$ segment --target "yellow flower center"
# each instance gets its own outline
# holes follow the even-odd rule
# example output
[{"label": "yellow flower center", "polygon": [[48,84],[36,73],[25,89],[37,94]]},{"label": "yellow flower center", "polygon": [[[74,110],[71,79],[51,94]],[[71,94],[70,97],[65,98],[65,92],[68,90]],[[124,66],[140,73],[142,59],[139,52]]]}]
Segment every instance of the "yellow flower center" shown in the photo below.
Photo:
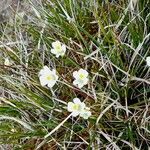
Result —
[{"label": "yellow flower center", "polygon": [[48,81],[53,80],[55,78],[51,75],[48,75],[46,78]]},{"label": "yellow flower center", "polygon": [[57,45],[55,49],[56,49],[57,52],[61,52],[61,45]]},{"label": "yellow flower center", "polygon": [[74,104],[73,107],[74,110],[79,110],[80,109],[80,105],[78,104]]},{"label": "yellow flower center", "polygon": [[82,79],[84,78],[84,74],[80,74],[79,76],[81,80]]}]

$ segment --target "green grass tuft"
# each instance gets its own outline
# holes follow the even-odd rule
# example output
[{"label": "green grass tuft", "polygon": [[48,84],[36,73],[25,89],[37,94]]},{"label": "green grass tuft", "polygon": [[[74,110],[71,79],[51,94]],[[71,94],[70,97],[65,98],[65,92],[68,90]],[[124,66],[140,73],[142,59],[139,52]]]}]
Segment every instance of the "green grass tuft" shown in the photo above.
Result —
[{"label": "green grass tuft", "polygon": [[[15,150],[23,149],[27,150],[32,149],[68,149],[85,149],[89,150],[110,149],[123,149],[148,150],[150,147],[150,106],[150,81],[149,68],[146,64],[146,57],[150,55],[150,0],[104,0],[106,1],[98,0],[41,0],[36,3],[33,1],[27,1],[23,4],[28,6],[21,10],[21,1],[17,9],[13,5],[13,16],[9,19],[0,23],[0,147],[9,145]],[[68,118],[67,103],[77,96],[87,104],[93,114],[87,121],[80,117],[72,117]],[[44,64],[51,68],[56,68],[59,80],[52,90],[46,87],[41,87],[38,75]],[[76,88],[72,83],[73,79],[72,73],[81,68],[86,69],[89,73],[89,83],[81,89]],[[65,56],[57,58],[50,52],[52,42],[59,40],[67,46],[67,50]],[[10,65],[6,66],[4,63],[7,57],[10,61]],[[20,11],[24,13],[23,17],[20,15]]]}]

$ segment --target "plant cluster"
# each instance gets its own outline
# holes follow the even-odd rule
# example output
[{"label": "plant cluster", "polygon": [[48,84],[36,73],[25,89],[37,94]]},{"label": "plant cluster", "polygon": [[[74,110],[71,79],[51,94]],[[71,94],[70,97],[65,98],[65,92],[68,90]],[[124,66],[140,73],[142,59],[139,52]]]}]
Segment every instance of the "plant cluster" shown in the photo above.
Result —
[{"label": "plant cluster", "polygon": [[150,43],[150,0],[53,0],[45,0],[37,1],[37,5],[31,0],[26,0],[29,10],[19,10],[19,2],[17,8],[14,12],[14,17],[0,24],[0,149],[4,147],[9,147],[15,150],[27,150],[31,149],[40,150],[44,149],[49,150],[63,149],[66,150],[99,150],[103,149],[112,150],[148,150],[150,147]]}]

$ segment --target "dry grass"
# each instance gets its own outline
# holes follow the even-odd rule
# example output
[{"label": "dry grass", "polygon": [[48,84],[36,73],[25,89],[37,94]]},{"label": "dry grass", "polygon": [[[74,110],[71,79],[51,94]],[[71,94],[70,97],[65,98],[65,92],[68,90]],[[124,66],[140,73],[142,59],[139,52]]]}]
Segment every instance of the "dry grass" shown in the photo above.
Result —
[{"label": "dry grass", "polygon": [[[13,11],[14,18],[6,21],[0,24],[0,103],[0,144],[11,144],[14,150],[23,149],[29,150],[36,149],[64,149],[68,150],[79,149],[87,149],[96,150],[105,149],[110,150],[114,149],[117,150],[121,149],[146,150],[150,149],[150,111],[149,107],[150,103],[149,76],[149,68],[146,64],[145,58],[150,55],[150,0],[141,0],[137,1],[129,0],[112,1],[82,0],[82,2],[78,0],[44,0],[34,3],[28,0],[28,9],[19,9],[19,2],[17,8]],[[91,109],[92,115],[88,120],[84,120],[78,117],[74,118],[73,117],[67,118],[69,114],[66,109],[67,103],[76,97],[80,98]],[[52,68],[56,68],[59,75],[59,81],[52,91],[49,88],[41,86],[38,78],[38,74],[44,64]],[[90,80],[89,84],[81,89],[76,88],[72,83],[72,72],[81,68],[86,69],[90,75]],[[50,53],[51,43],[56,40],[59,40],[67,45],[67,52],[64,57],[57,59],[54,55]],[[9,58],[11,64],[7,66],[4,65],[5,58]]]}]

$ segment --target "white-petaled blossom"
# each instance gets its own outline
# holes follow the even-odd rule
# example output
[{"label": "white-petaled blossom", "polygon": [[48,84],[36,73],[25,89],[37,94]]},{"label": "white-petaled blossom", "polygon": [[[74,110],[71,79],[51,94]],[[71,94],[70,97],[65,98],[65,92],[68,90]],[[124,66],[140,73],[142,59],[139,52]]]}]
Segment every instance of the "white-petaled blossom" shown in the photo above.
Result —
[{"label": "white-petaled blossom", "polygon": [[150,57],[149,55],[146,59],[147,66],[150,66]]},{"label": "white-petaled blossom", "polygon": [[82,118],[87,119],[91,116],[91,111],[90,110],[85,108],[80,114],[80,117],[84,117]]},{"label": "white-petaled blossom", "polygon": [[88,83],[88,72],[86,70],[82,69],[78,70],[80,71],[75,71],[73,72],[73,76],[75,79],[73,82],[73,84],[79,88],[81,88]]},{"label": "white-petaled blossom", "polygon": [[68,104],[68,108],[67,108],[69,112],[72,112],[72,116],[76,117],[77,116],[83,111],[85,107],[85,103],[80,101],[80,99],[79,98],[75,98],[74,97],[73,102],[69,102]]},{"label": "white-petaled blossom", "polygon": [[41,85],[44,86],[46,85],[51,88],[55,85],[58,79],[58,77],[56,73],[56,70],[55,69],[51,70],[46,66],[44,66],[42,70],[41,68],[41,71],[39,73],[39,77]]},{"label": "white-petaled blossom", "polygon": [[79,116],[85,118],[83,119],[88,119],[91,115],[90,109],[87,107],[86,106],[84,102],[81,102],[79,98],[75,98],[74,97],[73,102],[69,102],[68,105],[68,107],[67,108],[69,112],[72,112],[72,116],[75,117],[79,115]]},{"label": "white-petaled blossom", "polygon": [[65,44],[61,44],[60,41],[56,41],[52,43],[52,47],[51,52],[52,53],[55,55],[56,55],[57,59],[59,56],[64,56],[64,55],[66,51],[66,45]]},{"label": "white-petaled blossom", "polygon": [[10,66],[10,60],[7,58],[9,57],[5,58],[4,65],[9,66]]}]

